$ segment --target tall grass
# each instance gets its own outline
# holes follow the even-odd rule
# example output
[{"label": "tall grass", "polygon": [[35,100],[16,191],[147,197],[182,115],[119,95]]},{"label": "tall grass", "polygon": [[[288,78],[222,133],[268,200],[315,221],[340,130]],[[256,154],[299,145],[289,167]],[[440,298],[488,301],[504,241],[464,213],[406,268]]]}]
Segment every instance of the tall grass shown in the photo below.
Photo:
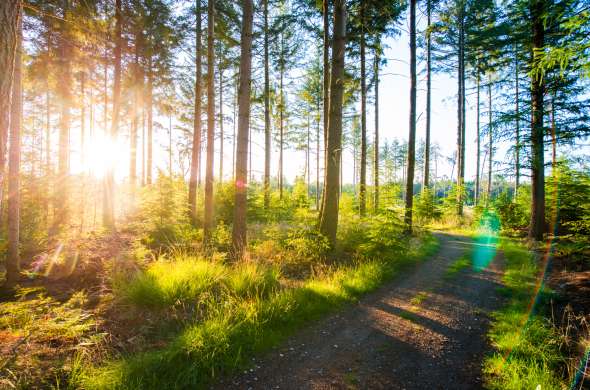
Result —
[{"label": "tall grass", "polygon": [[[539,269],[531,253],[513,241],[502,240],[501,244],[506,260],[506,268],[503,280],[505,287],[504,292],[508,298],[506,305],[501,309],[493,313],[493,320],[489,337],[496,350],[494,354],[487,357],[484,363],[487,387],[491,389],[538,389],[563,389],[565,385],[561,371],[565,360],[561,349],[562,337],[555,327],[542,315],[543,301],[549,292],[542,290],[536,295],[535,282]],[[536,308],[531,306],[535,298],[537,303]]]},{"label": "tall grass", "polygon": [[[336,267],[331,271],[309,279],[296,287],[278,289],[276,285],[278,274],[271,269],[251,264],[225,268],[221,279],[227,290],[223,304],[212,305],[202,321],[191,324],[182,331],[163,349],[125,356],[98,367],[87,368],[80,380],[80,386],[87,389],[191,389],[204,387],[219,375],[230,373],[247,365],[251,356],[268,349],[287,337],[296,329],[348,303],[353,302],[362,295],[373,290],[400,271],[403,267],[434,252],[437,247],[437,241],[429,235],[419,247],[411,249],[403,256],[360,262],[354,265]],[[154,282],[156,286],[169,284]]]}]

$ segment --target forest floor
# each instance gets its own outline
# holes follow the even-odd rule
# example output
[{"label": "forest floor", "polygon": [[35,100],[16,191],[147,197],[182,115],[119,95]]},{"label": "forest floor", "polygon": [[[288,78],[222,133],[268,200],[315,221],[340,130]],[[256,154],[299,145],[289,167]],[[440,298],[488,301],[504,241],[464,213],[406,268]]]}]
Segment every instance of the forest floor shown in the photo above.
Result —
[{"label": "forest floor", "polygon": [[[474,389],[483,387],[481,370],[483,357],[490,349],[486,337],[490,319],[489,314],[501,306],[502,299],[497,288],[501,286],[503,255],[495,252],[495,247],[476,243],[466,236],[437,234],[440,244],[440,251],[429,260],[419,265],[402,278],[397,278],[389,284],[363,299],[355,306],[333,315],[302,331],[280,347],[252,362],[252,368],[232,378],[226,378],[216,385],[217,389],[237,388],[244,389],[364,389]],[[490,262],[485,268],[476,270],[471,267],[468,256],[474,249],[487,254]]]}]

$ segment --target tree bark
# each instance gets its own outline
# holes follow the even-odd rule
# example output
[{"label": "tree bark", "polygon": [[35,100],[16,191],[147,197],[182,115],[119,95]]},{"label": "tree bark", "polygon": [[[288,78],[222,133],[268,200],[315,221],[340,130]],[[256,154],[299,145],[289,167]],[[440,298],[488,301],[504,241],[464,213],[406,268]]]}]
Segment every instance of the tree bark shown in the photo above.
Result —
[{"label": "tree bark", "polygon": [[140,91],[139,91],[141,84],[141,72],[139,63],[140,49],[140,32],[136,30],[135,37],[135,51],[133,69],[133,91],[132,123],[130,131],[130,163],[129,170],[130,183],[133,195],[134,193],[137,181],[137,153],[138,133],[139,121]]},{"label": "tree bark", "polygon": [[[327,168],[327,158],[328,160],[327,149],[328,126],[330,103],[330,33],[329,10],[329,0],[322,0],[323,32],[323,78],[322,82],[323,94],[323,148],[324,154],[323,158],[324,162],[324,172]],[[319,208],[321,216],[322,212],[322,208],[324,204],[324,194],[322,188],[322,192],[320,195],[321,200]],[[318,187],[318,193],[320,190]]]},{"label": "tree bark", "polygon": [[232,239],[232,244],[233,258],[236,260],[241,259],[247,244],[247,228],[246,224],[247,200],[247,172],[250,111],[250,95],[252,48],[253,8],[253,4],[252,0],[242,0],[243,16],[241,35],[241,46],[240,69],[239,92],[238,135],[236,157],[235,201],[234,208]]},{"label": "tree bark", "polygon": [[153,69],[153,64],[152,55],[150,54],[148,58],[148,64],[147,99],[147,109],[148,107],[147,116],[147,143],[146,147],[147,151],[146,168],[146,183],[148,186],[152,184],[153,162],[153,84],[154,80]]},{"label": "tree bark", "polygon": [[379,54],[380,46],[375,51],[375,62],[374,66],[375,82],[375,126],[374,149],[374,165],[373,169],[374,179],[374,212],[377,213],[379,209],[379,185],[380,164],[379,155],[380,151],[379,136],[379,73],[380,52]]},{"label": "tree bark", "polygon": [[[114,73],[113,96],[113,112],[109,137],[110,142],[115,143],[118,133],[120,110],[121,80],[121,63],[122,41],[122,0],[115,0],[115,37],[114,60]],[[115,197],[114,167],[113,163],[109,163],[107,169],[103,199],[103,223],[106,228],[113,231],[115,227],[114,207]]]},{"label": "tree bark", "polygon": [[213,187],[214,178],[213,175],[214,151],[215,104],[214,87],[214,28],[215,0],[208,0],[207,42],[207,135],[206,158],[205,195],[204,226],[204,241],[208,246],[214,225],[214,210]]},{"label": "tree bark", "polygon": [[480,93],[481,85],[480,87],[481,78],[479,61],[478,59],[476,79],[476,150],[476,171],[475,188],[475,192],[474,196],[476,206],[479,202],[480,190],[480,176],[479,172],[481,163],[480,158],[481,141],[480,132]]},{"label": "tree bark", "polygon": [[281,56],[279,74],[280,72],[279,89],[279,127],[280,131],[279,142],[279,197],[282,201],[283,197],[283,185],[284,149],[284,94],[283,92],[284,64],[285,59],[283,57],[283,37],[281,34]]},{"label": "tree bark", "polygon": [[515,87],[516,99],[515,115],[516,123],[516,142],[514,154],[515,177],[514,182],[514,197],[518,196],[518,187],[520,184],[520,106],[520,92],[519,77],[518,51],[515,46],[514,55],[515,60],[514,69],[514,76],[516,83]]},{"label": "tree bark", "polygon": [[425,128],[426,126],[425,143],[424,167],[423,180],[423,189],[428,188],[430,183],[430,149],[431,117],[431,36],[430,32],[431,20],[431,0],[426,0],[427,16],[426,48],[426,121]]},{"label": "tree bark", "polygon": [[465,112],[464,79],[465,75],[464,64],[464,4],[460,1],[459,20],[459,32],[458,63],[458,109],[457,160],[457,216],[463,216],[464,188],[464,162],[465,126],[464,122]]},{"label": "tree bark", "polygon": [[410,87],[410,105],[409,128],[407,166],[406,185],[405,214],[404,220],[406,233],[412,233],[413,186],[414,182],[415,154],[416,120],[416,0],[410,0],[410,78],[411,82]]},{"label": "tree bark", "polygon": [[264,177],[264,208],[268,210],[270,203],[270,180],[271,158],[271,132],[270,109],[270,101],[269,96],[270,92],[269,69],[269,47],[268,14],[268,0],[263,0],[264,24],[264,106],[265,140],[265,154]]},{"label": "tree bark", "polygon": [[224,154],[224,129],[223,106],[223,72],[221,60],[219,62],[219,107],[219,116],[220,138],[220,149],[219,153],[220,157],[219,170],[219,183],[223,183]]},{"label": "tree bark", "polygon": [[70,37],[68,33],[69,26],[66,21],[69,19],[69,0],[63,0],[62,6],[63,10],[63,19],[60,25],[60,29],[61,37],[59,45],[60,55],[60,64],[58,96],[61,111],[60,115],[58,153],[58,174],[55,181],[56,210],[54,222],[52,230],[52,234],[57,233],[61,228],[69,222],[69,147],[71,97],[72,80],[71,71],[71,56]]},{"label": "tree bark", "polygon": [[366,215],[366,178],[367,156],[367,145],[366,122],[366,69],[365,63],[366,59],[365,37],[364,28],[365,25],[364,10],[365,5],[363,0],[360,3],[360,15],[359,15],[361,27],[360,38],[360,62],[361,102],[361,139],[360,162],[360,174],[359,197],[359,211],[361,216]]},{"label": "tree bark", "polygon": [[[537,73],[531,79],[531,109],[532,113],[531,120],[531,190],[532,194],[531,211],[531,220],[529,234],[529,238],[537,241],[541,241],[545,232],[545,157],[544,132],[543,123],[544,111],[543,96],[545,92],[545,81],[542,76]],[[530,9],[532,21],[532,49],[531,60],[533,65],[538,55],[534,50],[541,50],[545,43],[545,29],[543,25],[544,4],[544,0],[534,0],[530,2]]]},{"label": "tree bark", "polygon": [[191,157],[191,162],[188,199],[189,207],[189,213],[192,224],[196,225],[197,221],[196,206],[197,193],[198,175],[200,168],[201,132],[201,110],[202,78],[201,68],[202,42],[201,35],[202,31],[201,10],[201,0],[195,0],[196,14],[196,34],[195,63],[196,69],[194,93],[195,92],[193,126],[193,133]]},{"label": "tree bark", "polygon": [[17,43],[14,55],[14,68],[13,76],[10,121],[10,139],[9,162],[7,207],[8,211],[7,219],[8,229],[8,242],[6,262],[6,283],[7,287],[12,287],[19,278],[20,268],[20,258],[19,247],[20,239],[19,235],[20,231],[20,165],[21,143],[22,113],[22,42],[23,38],[22,25],[22,12],[21,5],[17,4]]},{"label": "tree bark", "polygon": [[346,30],[346,6],[344,0],[334,0],[334,29],[332,47],[332,64],[330,82],[329,116],[327,137],[326,164],[324,186],[323,206],[320,218],[320,232],[327,237],[332,247],[335,245],[338,222],[339,192],[339,184],[342,138],[342,113],[344,78],[344,69]]},{"label": "tree bark", "polygon": [[488,175],[487,186],[486,207],[488,207],[492,194],[492,177],[493,155],[493,134],[492,111],[492,96],[491,83],[492,83],[491,78],[488,81],[488,106],[489,108],[488,119]]},{"label": "tree bark", "polygon": [[4,198],[2,193],[5,186],[5,172],[8,136],[10,127],[10,116],[12,92],[13,75],[15,60],[15,54],[18,38],[19,20],[21,16],[21,5],[20,0],[6,0],[0,2],[0,35],[2,38],[0,41],[0,74],[0,210],[2,210],[2,203]]}]

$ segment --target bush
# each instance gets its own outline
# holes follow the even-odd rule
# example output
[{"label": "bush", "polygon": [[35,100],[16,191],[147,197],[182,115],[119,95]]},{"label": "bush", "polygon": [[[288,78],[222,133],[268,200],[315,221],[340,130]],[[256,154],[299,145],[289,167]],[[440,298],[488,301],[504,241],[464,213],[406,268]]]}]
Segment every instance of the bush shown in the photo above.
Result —
[{"label": "bush", "polygon": [[442,215],[442,212],[440,208],[435,199],[433,192],[430,188],[424,188],[421,193],[415,196],[414,207],[414,213],[417,219],[420,223],[424,223],[440,219]]},{"label": "bush", "polygon": [[516,199],[514,199],[513,194],[508,191],[501,192],[492,205],[500,217],[501,226],[504,232],[517,231],[522,231],[529,225],[530,213],[530,187],[524,186],[519,189]]}]

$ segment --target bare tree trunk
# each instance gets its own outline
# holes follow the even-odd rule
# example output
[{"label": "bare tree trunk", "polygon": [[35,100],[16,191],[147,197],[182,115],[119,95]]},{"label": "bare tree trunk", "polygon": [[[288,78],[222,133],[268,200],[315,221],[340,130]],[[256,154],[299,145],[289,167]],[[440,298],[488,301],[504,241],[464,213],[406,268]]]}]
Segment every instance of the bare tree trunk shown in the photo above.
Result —
[{"label": "bare tree trunk", "polygon": [[480,150],[481,146],[480,127],[480,82],[481,80],[479,59],[477,64],[476,85],[476,150],[476,169],[475,188],[475,192],[474,196],[476,206],[479,202],[480,190],[480,176],[479,172],[480,168]]},{"label": "bare tree trunk", "polygon": [[153,80],[152,57],[150,53],[148,60],[148,64],[147,101],[147,150],[146,173],[146,183],[148,186],[152,184],[153,162]]},{"label": "bare tree trunk", "polygon": [[410,0],[410,74],[411,78],[410,93],[409,137],[408,140],[408,148],[406,184],[405,215],[404,220],[406,232],[411,233],[412,229],[413,188],[414,182],[415,158],[416,117],[416,0]]},{"label": "bare tree trunk", "polygon": [[489,123],[488,128],[488,177],[487,188],[486,207],[488,206],[491,199],[492,193],[492,176],[493,154],[493,134],[492,111],[492,97],[491,82],[492,84],[491,78],[488,81],[488,102],[489,110],[488,119]]},{"label": "bare tree trunk", "polygon": [[5,172],[8,136],[10,127],[10,115],[12,91],[13,75],[15,60],[15,53],[17,45],[21,4],[20,0],[5,0],[0,3],[0,35],[2,38],[0,41],[0,74],[0,211],[3,207],[2,203],[4,198],[2,193],[5,186]]},{"label": "bare tree trunk", "polygon": [[380,166],[379,155],[380,151],[379,136],[379,72],[380,53],[379,52],[380,48],[378,47],[375,51],[375,62],[374,66],[375,80],[375,126],[374,149],[374,181],[374,211],[376,214],[379,209],[379,180]]},{"label": "bare tree trunk", "polygon": [[307,198],[309,198],[310,194],[310,130],[311,132],[310,125],[310,114],[308,111],[307,116],[307,135],[306,156],[306,163],[305,174],[307,186]]},{"label": "bare tree trunk", "polygon": [[518,193],[518,187],[520,184],[520,106],[520,97],[519,72],[520,70],[518,64],[518,51],[515,46],[514,55],[515,60],[514,69],[514,74],[516,83],[515,87],[516,97],[516,110],[515,114],[516,122],[516,142],[514,154],[514,160],[515,174],[516,176],[514,180],[514,198]]},{"label": "bare tree trunk", "polygon": [[69,220],[69,148],[71,96],[72,81],[71,70],[71,51],[69,34],[66,33],[69,27],[66,21],[69,19],[69,0],[63,0],[63,21],[61,22],[60,59],[61,64],[60,75],[59,99],[61,104],[61,110],[58,153],[58,174],[56,179],[55,190],[56,200],[55,204],[56,208],[56,213],[52,233],[57,233],[62,226],[68,224]]},{"label": "bare tree trunk", "polygon": [[[10,138],[7,208],[8,210],[7,220],[8,228],[8,242],[6,262],[6,286],[11,287],[18,281],[20,270],[20,255],[19,251],[20,235],[20,165],[21,143],[22,113],[22,42],[23,38],[22,25],[22,13],[21,4],[17,4],[17,8],[15,16],[17,24],[17,45],[13,54],[14,58],[13,65],[14,67],[12,89],[12,100],[8,99],[11,105],[10,130]],[[15,23],[8,19],[7,23]],[[4,18],[0,17],[0,21]]]},{"label": "bare tree trunk", "polygon": [[214,214],[213,183],[214,179],[213,174],[214,152],[215,103],[214,88],[214,28],[215,0],[208,0],[207,45],[207,136],[206,159],[205,196],[204,225],[204,242],[209,245],[214,223]]},{"label": "bare tree trunk", "polygon": [[[111,142],[115,142],[118,134],[120,110],[121,80],[121,62],[122,40],[122,7],[121,0],[116,0],[115,5],[115,38],[114,61],[114,74],[113,97],[113,113],[109,138]],[[105,178],[105,184],[103,200],[103,224],[107,229],[114,230],[115,226],[115,222],[114,203],[115,199],[114,178],[114,166],[109,164]]]},{"label": "bare tree trunk", "polygon": [[[329,10],[329,0],[322,0],[323,24],[323,86],[323,125],[324,173],[324,177],[327,166],[327,161],[328,157],[327,153],[328,121],[329,117],[330,97],[330,33]],[[322,188],[320,207],[319,205],[320,215],[322,214],[322,208],[324,204],[324,194]],[[318,187],[318,193],[320,190]]]},{"label": "bare tree trunk", "polygon": [[359,211],[361,216],[366,215],[366,179],[367,157],[367,145],[366,122],[366,95],[367,91],[366,84],[366,68],[365,63],[366,59],[365,38],[364,25],[365,27],[364,9],[365,5],[363,1],[361,1],[359,14],[361,27],[360,38],[360,67],[361,97],[361,139],[360,162],[360,175],[359,198]]},{"label": "bare tree trunk", "polygon": [[551,159],[552,175],[554,176],[556,175],[557,163],[557,143],[556,132],[555,109],[555,96],[551,96],[551,110],[550,114],[551,126],[551,131],[552,153],[552,161]]},{"label": "bare tree trunk", "polygon": [[324,186],[323,206],[320,218],[320,232],[327,237],[332,247],[335,245],[338,222],[339,192],[339,185],[342,138],[342,114],[344,71],[344,58],[346,35],[346,6],[344,0],[334,0],[334,29],[332,47],[332,64],[330,82],[329,117],[328,124],[326,156],[326,164]]},{"label": "bare tree trunk", "polygon": [[[283,89],[284,65],[284,58],[281,58],[280,73],[279,90],[279,120],[280,134],[279,145],[280,143],[279,152],[279,198],[283,200],[283,190],[284,182],[283,184],[284,152],[284,94]],[[282,48],[283,46],[283,37],[281,34],[281,57],[283,56]]]},{"label": "bare tree trunk", "polygon": [[426,48],[426,121],[425,128],[426,126],[425,143],[424,165],[423,182],[423,189],[428,189],[430,182],[430,142],[431,122],[431,36],[430,32],[431,20],[431,0],[426,0],[427,16]]},{"label": "bare tree trunk", "polygon": [[236,260],[241,259],[247,244],[247,229],[246,222],[247,200],[247,172],[250,111],[250,95],[252,48],[253,8],[253,4],[252,0],[242,0],[243,16],[241,36],[240,76],[239,87],[239,107],[238,140],[236,156],[235,202],[234,207],[232,239],[232,244],[233,258]]},{"label": "bare tree trunk", "polygon": [[320,107],[319,100],[316,107],[317,111],[316,124],[316,210],[320,211],[320,191],[321,193],[320,186]]},{"label": "bare tree trunk", "polygon": [[173,176],[173,161],[172,140],[172,134],[173,130],[172,121],[172,111],[170,111],[169,114],[169,157],[169,175],[171,179]]},{"label": "bare tree trunk", "polygon": [[141,72],[139,63],[140,49],[140,33],[138,30],[135,34],[135,51],[133,69],[133,90],[132,123],[130,133],[130,161],[129,169],[130,167],[129,176],[132,195],[134,195],[137,182],[137,149],[138,137],[139,117],[140,97],[140,93],[139,89],[142,83],[141,81]]},{"label": "bare tree trunk", "polygon": [[268,4],[268,0],[263,0],[264,24],[264,109],[265,131],[265,155],[264,178],[264,208],[268,210],[270,203],[270,180],[271,158],[271,132],[270,109],[270,101],[269,96],[270,92],[269,71],[269,49]]},{"label": "bare tree trunk", "polygon": [[219,113],[220,139],[220,149],[219,153],[220,157],[219,174],[219,183],[223,183],[224,153],[224,129],[223,106],[223,71],[221,61],[219,63],[219,92],[220,90],[219,97],[219,106],[220,104]]},{"label": "bare tree trunk", "polygon": [[[85,165],[85,141],[86,131],[85,127],[86,121],[86,113],[85,90],[85,81],[86,76],[85,72],[82,72],[80,81],[81,83],[81,99],[80,134],[80,162],[82,167],[86,166]],[[79,227],[80,234],[84,229],[85,218],[86,196],[86,178],[84,170],[82,173],[81,186],[80,213],[80,229]]]},{"label": "bare tree trunk", "polygon": [[202,42],[201,35],[202,31],[201,10],[201,0],[195,0],[196,12],[196,45],[195,54],[196,62],[195,91],[193,126],[193,135],[191,157],[191,162],[188,199],[190,219],[193,225],[197,224],[196,215],[196,210],[197,188],[200,165],[201,135],[201,99],[202,91],[201,68]]},{"label": "bare tree trunk", "polygon": [[464,64],[464,5],[461,1],[461,9],[459,15],[459,32],[458,63],[458,113],[457,156],[457,216],[463,216],[464,190],[464,162],[465,126],[464,122],[465,112],[464,79],[465,75]]}]

